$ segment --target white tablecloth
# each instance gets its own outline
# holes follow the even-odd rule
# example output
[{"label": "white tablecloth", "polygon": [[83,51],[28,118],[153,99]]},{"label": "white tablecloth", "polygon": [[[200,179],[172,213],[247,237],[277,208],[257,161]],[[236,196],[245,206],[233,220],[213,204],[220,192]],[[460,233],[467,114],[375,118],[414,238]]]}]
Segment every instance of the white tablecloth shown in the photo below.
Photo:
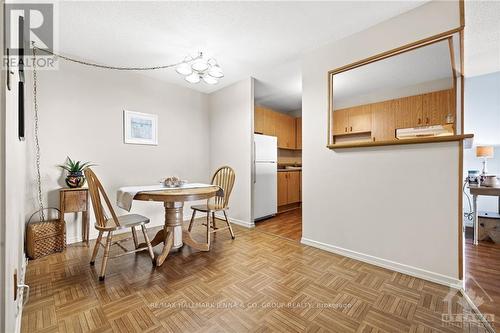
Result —
[{"label": "white tablecloth", "polygon": [[165,187],[163,184],[153,185],[134,186],[124,187],[119,188],[117,192],[117,205],[125,210],[130,211],[132,205],[133,199],[137,193],[142,192],[156,191],[160,191],[172,189],[187,188],[197,188],[210,187],[214,185],[199,183],[187,183],[180,187],[172,188]]}]

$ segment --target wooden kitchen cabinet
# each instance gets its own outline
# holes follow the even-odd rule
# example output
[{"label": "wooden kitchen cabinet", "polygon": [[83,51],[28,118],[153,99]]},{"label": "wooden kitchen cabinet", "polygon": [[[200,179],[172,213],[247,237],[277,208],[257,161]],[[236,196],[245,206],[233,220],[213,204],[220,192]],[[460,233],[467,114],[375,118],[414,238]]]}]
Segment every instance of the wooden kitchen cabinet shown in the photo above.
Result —
[{"label": "wooden kitchen cabinet", "polygon": [[396,116],[396,128],[408,128],[422,126],[423,123],[422,119],[423,115],[422,114],[422,95],[418,95],[414,96],[410,96],[398,99],[399,103],[395,116]]},{"label": "wooden kitchen cabinet", "polygon": [[300,171],[299,174],[299,201],[302,202],[302,171]]},{"label": "wooden kitchen cabinet", "polygon": [[263,134],[264,134],[265,128],[264,122],[266,110],[260,107],[255,107],[254,118],[254,133]]},{"label": "wooden kitchen cabinet", "polygon": [[373,141],[397,141],[396,134],[397,129],[409,128],[438,125],[446,125],[455,123],[456,111],[456,97],[455,88],[399,98],[358,106],[336,110],[331,113],[332,119],[330,126],[334,142],[333,146],[350,142]]},{"label": "wooden kitchen cabinet", "polygon": [[455,103],[453,90],[443,90],[429,93],[423,95],[422,102],[422,119],[423,125],[437,125],[446,124],[447,122],[448,115],[453,115]]},{"label": "wooden kitchen cabinet", "polygon": [[301,202],[301,171],[279,171],[278,174],[278,201],[278,206],[280,206]]},{"label": "wooden kitchen cabinet", "polygon": [[338,110],[333,111],[333,135],[341,135],[348,134],[349,118],[349,109],[342,109]]},{"label": "wooden kitchen cabinet", "polygon": [[295,118],[287,115],[284,115],[283,122],[284,131],[283,136],[283,145],[281,148],[295,149],[296,147],[296,125]]},{"label": "wooden kitchen cabinet", "polygon": [[259,106],[255,108],[254,119],[254,132],[265,135],[276,136],[278,141],[278,148],[291,149],[296,149],[296,118],[287,115],[267,108]]},{"label": "wooden kitchen cabinet", "polygon": [[277,176],[277,180],[278,184],[277,185],[277,205],[280,206],[285,205],[288,203],[287,194],[287,189],[288,185],[287,184],[287,176],[288,172],[278,172]]},{"label": "wooden kitchen cabinet", "polygon": [[349,111],[348,120],[349,124],[349,133],[359,133],[370,132],[372,127],[372,122],[371,109],[370,105],[363,105],[348,109]]},{"label": "wooden kitchen cabinet", "polygon": [[296,124],[296,148],[298,149],[302,149],[302,121],[301,117],[297,117],[299,118],[295,118]]},{"label": "wooden kitchen cabinet", "polygon": [[295,118],[294,118],[285,114],[276,112],[275,114],[276,120],[276,135],[278,139],[278,148],[292,149],[296,149]]},{"label": "wooden kitchen cabinet", "polygon": [[370,105],[362,105],[360,106],[352,107],[344,109],[337,110],[333,112],[333,135],[340,135],[371,132],[372,122],[371,109]]},{"label": "wooden kitchen cabinet", "polygon": [[396,99],[391,101],[388,101],[371,104],[372,120],[372,128],[371,133],[373,141],[380,141],[393,140],[395,139],[396,119],[396,112],[399,107],[399,103]]},{"label": "wooden kitchen cabinet", "polygon": [[288,204],[300,202],[300,173],[302,172],[297,171],[293,171],[291,172],[287,172],[288,174],[287,191],[287,198]]},{"label": "wooden kitchen cabinet", "polygon": [[407,128],[423,126],[438,125],[443,125],[447,123],[448,114],[452,116],[455,114],[455,98],[454,89],[449,90],[444,90],[418,95],[406,97],[399,99],[400,105],[396,113],[396,128]]}]

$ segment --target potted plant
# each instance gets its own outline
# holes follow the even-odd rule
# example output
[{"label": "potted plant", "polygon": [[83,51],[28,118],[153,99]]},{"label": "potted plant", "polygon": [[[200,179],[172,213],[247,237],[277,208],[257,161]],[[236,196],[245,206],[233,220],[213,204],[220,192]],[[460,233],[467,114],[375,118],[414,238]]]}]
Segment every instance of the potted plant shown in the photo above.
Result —
[{"label": "potted plant", "polygon": [[78,188],[83,186],[85,182],[85,178],[83,172],[87,168],[95,165],[90,162],[74,161],[70,158],[68,156],[65,164],[58,166],[68,172],[65,180],[66,184],[71,188]]}]

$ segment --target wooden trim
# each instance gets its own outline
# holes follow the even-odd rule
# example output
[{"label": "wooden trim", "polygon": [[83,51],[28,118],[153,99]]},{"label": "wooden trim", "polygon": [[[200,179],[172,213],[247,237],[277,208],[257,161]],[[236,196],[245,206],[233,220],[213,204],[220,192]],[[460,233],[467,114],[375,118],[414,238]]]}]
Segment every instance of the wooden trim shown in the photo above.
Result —
[{"label": "wooden trim", "polygon": [[459,0],[459,4],[460,18],[460,26],[463,27],[465,26],[465,11],[464,0]]},{"label": "wooden trim", "polygon": [[448,38],[449,49],[451,61],[451,67],[453,78],[453,87],[456,91],[456,81],[457,73],[455,65],[455,60],[454,49],[453,40],[450,36],[450,38]]},{"label": "wooden trim", "polygon": [[473,137],[473,134],[465,134],[463,135],[454,135],[434,137],[429,137],[409,139],[396,140],[378,141],[354,142],[350,143],[332,144],[328,145],[327,148],[335,150],[336,149],[352,148],[381,146],[396,145],[415,144],[430,143],[441,142],[462,141]]},{"label": "wooden trim", "polygon": [[458,234],[458,276],[459,280],[463,280],[463,218],[463,193],[462,188],[463,166],[463,143],[462,139],[459,143],[458,174]]},{"label": "wooden trim", "polygon": [[450,37],[454,34],[463,30],[463,27],[459,27],[421,40],[407,44],[385,52],[372,56],[350,64],[343,66],[333,70],[328,71],[329,78],[333,75],[368,64],[374,62],[393,56],[413,50],[431,44],[439,42],[446,39]]},{"label": "wooden trim", "polygon": [[[459,230],[458,245],[458,275],[460,280],[463,280],[464,276],[463,235],[463,193],[462,189],[463,167],[463,150],[464,148],[462,140],[458,146],[459,151],[459,155],[458,194],[458,226]],[[463,29],[459,31],[460,51],[460,81],[461,85],[460,89],[461,93],[460,98],[460,115],[461,119],[460,126],[461,129],[460,133],[464,134],[464,80],[464,32],[463,28],[465,27],[465,5],[464,0],[459,0],[460,20],[460,24]]]},{"label": "wooden trim", "polygon": [[328,108],[327,106],[328,111],[327,138],[327,145],[331,145],[333,137],[332,136],[332,126],[331,121],[332,123],[333,102],[333,93],[332,95],[333,84],[330,73],[327,74],[328,88]]},{"label": "wooden trim", "polygon": [[[327,121],[328,121],[327,128],[327,147],[332,146],[332,133],[331,129],[332,127],[333,97],[333,75],[352,69],[374,62],[409,51],[450,38],[458,32],[462,38],[461,41],[461,50],[463,50],[463,31],[464,27],[462,24],[460,27],[446,31],[442,33],[438,34],[395,48],[355,62],[327,72],[328,105],[327,110],[328,110]],[[463,52],[461,52],[461,63],[463,66]],[[463,76],[463,68],[461,73]]]}]

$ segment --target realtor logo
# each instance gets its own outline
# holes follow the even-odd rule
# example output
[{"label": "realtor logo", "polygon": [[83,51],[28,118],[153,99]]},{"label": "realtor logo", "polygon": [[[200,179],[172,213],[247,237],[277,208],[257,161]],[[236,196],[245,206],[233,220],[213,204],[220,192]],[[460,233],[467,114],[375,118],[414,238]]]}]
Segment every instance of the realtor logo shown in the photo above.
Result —
[{"label": "realtor logo", "polygon": [[[18,67],[22,61],[24,65],[29,68],[33,66],[32,51],[31,53],[33,43],[37,48],[54,51],[57,45],[55,36],[57,31],[55,23],[55,3],[30,3],[22,2],[20,3],[9,3],[5,4],[5,11],[4,15],[5,19],[5,51],[3,65],[4,68],[9,67],[11,68]],[[38,51],[36,64],[39,68],[48,69],[54,69],[54,58]],[[24,50],[24,58],[18,58],[22,49]]]},{"label": "realtor logo", "polygon": [[6,34],[6,47],[10,49],[10,54],[18,54],[20,48],[19,41],[19,17],[24,18],[24,48],[29,49],[33,41],[38,48],[54,50],[54,4],[50,3],[7,3],[5,6]]}]

